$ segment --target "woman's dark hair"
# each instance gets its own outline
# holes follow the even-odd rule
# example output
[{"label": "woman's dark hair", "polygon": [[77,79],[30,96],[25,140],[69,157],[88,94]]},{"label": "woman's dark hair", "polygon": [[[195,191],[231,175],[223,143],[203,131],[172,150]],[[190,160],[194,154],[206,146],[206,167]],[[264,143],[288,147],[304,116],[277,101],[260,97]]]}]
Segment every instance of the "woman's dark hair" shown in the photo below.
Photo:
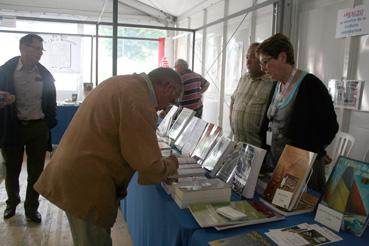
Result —
[{"label": "woman's dark hair", "polygon": [[287,63],[293,65],[295,64],[293,47],[291,43],[287,37],[283,34],[282,33],[278,33],[274,35],[265,40],[257,47],[256,52],[258,55],[263,54],[268,55],[277,60],[278,56],[281,52],[285,52],[287,57]]}]

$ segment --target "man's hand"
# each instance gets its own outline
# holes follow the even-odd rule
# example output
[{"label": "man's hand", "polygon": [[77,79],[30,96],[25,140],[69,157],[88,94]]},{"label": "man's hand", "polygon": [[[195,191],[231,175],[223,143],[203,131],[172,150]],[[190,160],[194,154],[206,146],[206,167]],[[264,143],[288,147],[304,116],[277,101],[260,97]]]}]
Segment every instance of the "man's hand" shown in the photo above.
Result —
[{"label": "man's hand", "polygon": [[7,105],[11,104],[15,102],[15,96],[10,94],[9,92],[5,91],[0,91],[0,108],[2,108],[6,106]]}]

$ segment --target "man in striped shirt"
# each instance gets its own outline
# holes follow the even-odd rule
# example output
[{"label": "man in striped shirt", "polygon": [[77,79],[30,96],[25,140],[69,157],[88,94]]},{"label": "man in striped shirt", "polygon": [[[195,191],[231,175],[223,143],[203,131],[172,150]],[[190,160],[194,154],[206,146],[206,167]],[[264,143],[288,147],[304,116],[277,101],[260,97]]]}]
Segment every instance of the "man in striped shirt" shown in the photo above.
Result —
[{"label": "man in striped shirt", "polygon": [[192,109],[196,112],[195,116],[201,118],[203,109],[202,98],[202,94],[207,90],[209,86],[209,82],[200,75],[192,71],[188,67],[188,63],[182,59],[178,59],[175,63],[175,69],[181,76],[184,86],[184,93],[179,103],[180,106]]}]

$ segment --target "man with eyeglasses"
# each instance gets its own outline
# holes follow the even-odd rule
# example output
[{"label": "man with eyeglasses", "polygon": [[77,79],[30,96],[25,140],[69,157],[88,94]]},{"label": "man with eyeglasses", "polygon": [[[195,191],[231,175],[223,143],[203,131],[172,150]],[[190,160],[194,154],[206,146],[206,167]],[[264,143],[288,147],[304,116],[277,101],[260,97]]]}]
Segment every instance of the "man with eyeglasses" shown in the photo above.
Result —
[{"label": "man with eyeglasses", "polygon": [[273,83],[270,76],[264,73],[261,69],[259,60],[255,53],[257,47],[260,43],[252,43],[249,47],[246,56],[246,65],[248,72],[240,78],[238,85],[231,98],[230,111],[230,124],[235,141],[248,143],[260,147],[266,147],[266,141],[265,137],[267,128],[266,110],[270,102],[275,83]]},{"label": "man with eyeglasses", "polygon": [[3,215],[4,219],[9,219],[15,215],[17,206],[21,201],[19,194],[19,177],[21,170],[23,159],[24,151],[26,151],[27,157],[27,163],[28,181],[25,201],[24,204],[25,214],[28,220],[37,223],[41,223],[41,216],[38,211],[39,201],[39,193],[32,187],[39,177],[43,169],[44,165],[46,150],[51,149],[50,130],[57,124],[56,115],[56,90],[54,84],[54,79],[52,75],[39,61],[43,53],[43,40],[40,36],[33,34],[28,34],[21,38],[19,43],[19,47],[21,55],[13,58],[0,67],[0,94],[2,99],[0,103],[0,147],[6,169],[6,173],[5,184],[8,198],[6,202],[6,208]]}]

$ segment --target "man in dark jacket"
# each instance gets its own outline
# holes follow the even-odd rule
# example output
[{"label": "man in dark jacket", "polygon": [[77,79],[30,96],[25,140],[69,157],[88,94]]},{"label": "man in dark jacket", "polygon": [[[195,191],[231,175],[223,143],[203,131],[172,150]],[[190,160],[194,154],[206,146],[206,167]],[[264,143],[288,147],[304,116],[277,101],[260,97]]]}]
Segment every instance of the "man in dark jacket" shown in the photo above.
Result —
[{"label": "man in dark jacket", "polygon": [[0,146],[6,169],[6,177],[5,182],[8,198],[6,202],[7,206],[4,212],[4,219],[8,219],[15,215],[16,207],[20,202],[19,191],[19,177],[23,160],[24,149],[27,155],[27,163],[28,181],[25,201],[24,205],[26,218],[37,223],[41,223],[41,216],[38,210],[39,203],[38,200],[39,194],[34,190],[33,185],[37,180],[43,170],[46,151],[48,146],[50,134],[50,129],[56,125],[56,90],[54,84],[54,79],[50,72],[43,66],[39,62],[43,52],[43,40],[40,36],[33,34],[28,34],[20,39],[20,50],[21,56],[12,58],[0,67],[0,93],[2,101],[0,104]]}]

